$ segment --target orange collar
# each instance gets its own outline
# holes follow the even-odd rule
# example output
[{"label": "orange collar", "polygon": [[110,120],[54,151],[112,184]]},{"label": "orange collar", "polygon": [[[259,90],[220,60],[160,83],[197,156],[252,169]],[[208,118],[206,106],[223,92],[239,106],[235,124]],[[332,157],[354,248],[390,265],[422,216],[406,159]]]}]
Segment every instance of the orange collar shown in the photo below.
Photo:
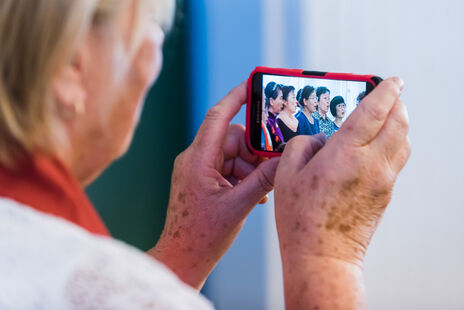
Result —
[{"label": "orange collar", "polygon": [[36,156],[30,162],[23,164],[17,169],[13,171],[0,166],[0,197],[10,198],[44,213],[51,214],[65,219],[78,225],[92,233],[106,236],[110,236],[106,227],[80,185],[62,163],[44,156]]}]

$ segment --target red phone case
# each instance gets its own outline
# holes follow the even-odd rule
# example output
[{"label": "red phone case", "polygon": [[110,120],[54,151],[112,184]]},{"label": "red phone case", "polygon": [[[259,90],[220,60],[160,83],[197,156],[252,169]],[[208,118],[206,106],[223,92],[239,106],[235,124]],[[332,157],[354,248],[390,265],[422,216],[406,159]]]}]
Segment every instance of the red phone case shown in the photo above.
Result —
[{"label": "red phone case", "polygon": [[247,98],[246,121],[246,138],[249,149],[256,155],[264,157],[274,157],[281,156],[281,153],[264,151],[254,149],[251,142],[250,126],[251,118],[251,110],[252,86],[253,76],[257,73],[273,74],[278,75],[290,76],[308,78],[313,78],[337,80],[361,81],[371,83],[375,87],[383,80],[379,77],[374,75],[357,75],[349,73],[335,73],[314,71],[310,71],[298,69],[268,68],[270,67],[256,67],[251,73],[247,83]]}]

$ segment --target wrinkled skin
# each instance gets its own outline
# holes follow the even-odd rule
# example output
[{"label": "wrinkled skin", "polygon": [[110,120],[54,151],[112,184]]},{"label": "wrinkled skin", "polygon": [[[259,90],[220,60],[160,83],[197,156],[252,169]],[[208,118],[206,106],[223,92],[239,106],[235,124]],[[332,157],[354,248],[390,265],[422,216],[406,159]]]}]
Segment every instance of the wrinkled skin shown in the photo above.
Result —
[{"label": "wrinkled skin", "polygon": [[[313,137],[301,136],[292,139],[287,145],[276,174],[275,194],[276,220],[284,268],[287,308],[292,309],[305,309],[316,306],[320,309],[338,309],[336,302],[343,300],[339,309],[362,308],[362,289],[354,291],[362,276],[362,266],[367,248],[390,199],[396,178],[408,159],[410,152],[408,134],[408,118],[405,106],[399,99],[402,86],[402,81],[396,77],[382,82],[369,96],[364,99],[338,132],[325,144],[325,136],[321,134]],[[330,278],[334,269],[339,278]],[[318,286],[318,291],[311,289],[311,283]],[[299,291],[301,287],[307,287],[304,292]]]},{"label": "wrinkled skin", "polygon": [[265,202],[267,193],[273,189],[274,176],[279,159],[273,159],[264,161],[248,151],[245,139],[245,128],[240,125],[228,125],[246,99],[246,85],[242,84],[234,90],[214,107],[210,109],[192,145],[176,158],[172,178],[170,199],[165,227],[159,242],[149,253],[172,269],[185,282],[198,289],[202,286],[206,278],[219,260],[230,246],[241,229],[247,216],[258,202]]}]

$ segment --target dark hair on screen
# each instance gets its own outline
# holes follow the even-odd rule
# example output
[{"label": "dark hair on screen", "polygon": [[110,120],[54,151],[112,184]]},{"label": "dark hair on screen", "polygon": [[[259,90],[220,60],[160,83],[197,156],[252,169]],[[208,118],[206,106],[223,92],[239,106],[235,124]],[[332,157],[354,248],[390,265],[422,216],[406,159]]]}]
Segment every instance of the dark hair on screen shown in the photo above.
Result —
[{"label": "dark hair on screen", "polygon": [[270,99],[276,99],[279,93],[279,91],[282,91],[282,85],[278,84],[274,82],[269,82],[265,88],[265,92],[264,90],[265,96],[265,106],[268,110],[270,106]]},{"label": "dark hair on screen", "polygon": [[356,99],[358,104],[359,104],[361,100],[365,97],[366,97],[366,93],[367,92],[363,91],[360,93],[359,94]]},{"label": "dark hair on screen", "polygon": [[307,100],[310,96],[315,90],[315,88],[311,86],[307,85],[309,86],[305,86],[304,88],[300,90],[301,92],[300,96],[297,99],[300,105],[303,107],[305,106],[304,104],[304,100]]},{"label": "dark hair on screen", "polygon": [[301,96],[303,89],[299,89],[296,96],[296,99],[299,105],[301,106],[300,102]]},{"label": "dark hair on screen", "polygon": [[295,91],[295,88],[292,86],[283,86],[282,89],[283,98],[286,102],[288,99],[288,95],[291,93],[289,92]]},{"label": "dark hair on screen", "polygon": [[317,88],[316,92],[317,100],[320,101],[320,97],[321,95],[327,93],[327,91],[330,95],[330,91],[327,87],[321,86]]},{"label": "dark hair on screen", "polygon": [[335,117],[337,117],[336,108],[336,106],[342,103],[345,104],[343,97],[339,96],[337,96],[333,98],[330,103],[330,108],[331,114]]}]

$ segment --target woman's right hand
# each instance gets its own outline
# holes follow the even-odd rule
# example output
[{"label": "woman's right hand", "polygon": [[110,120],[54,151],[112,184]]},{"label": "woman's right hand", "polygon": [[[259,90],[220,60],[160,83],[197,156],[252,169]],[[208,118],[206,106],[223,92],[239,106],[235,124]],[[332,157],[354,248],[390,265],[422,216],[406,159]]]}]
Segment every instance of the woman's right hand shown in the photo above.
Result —
[{"label": "woman's right hand", "polygon": [[169,267],[184,281],[196,289],[200,289],[209,274],[219,260],[229,248],[239,233],[248,215],[255,205],[266,200],[266,194],[273,189],[274,178],[279,158],[265,160],[251,153],[246,144],[245,128],[240,125],[228,125],[246,100],[246,84],[242,83],[215,106],[209,110],[191,146],[176,158],[173,171],[170,200],[166,220],[165,228],[156,246],[148,253]]},{"label": "woman's right hand", "polygon": [[360,279],[365,252],[389,201],[396,178],[408,159],[410,152],[408,134],[408,118],[405,106],[399,99],[403,82],[398,78],[392,78],[381,83],[369,96],[364,99],[341,128],[321,150],[326,141],[322,134],[315,137],[300,136],[293,139],[287,144],[278,168],[275,181],[276,219],[283,262],[287,307],[293,309],[312,307],[336,309],[338,303],[345,309],[356,308],[363,306],[363,291]]}]

